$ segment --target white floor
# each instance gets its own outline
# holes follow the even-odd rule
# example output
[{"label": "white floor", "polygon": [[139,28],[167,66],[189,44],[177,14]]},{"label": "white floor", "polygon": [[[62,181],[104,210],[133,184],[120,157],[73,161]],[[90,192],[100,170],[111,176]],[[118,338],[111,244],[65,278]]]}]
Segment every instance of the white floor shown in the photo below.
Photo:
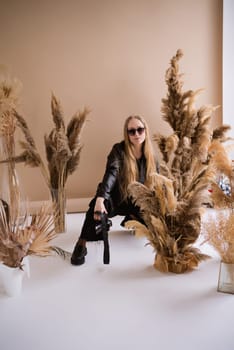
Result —
[{"label": "white floor", "polygon": [[[103,265],[102,260],[103,248],[102,243],[89,243],[86,263],[81,266],[71,266],[68,260],[63,260],[57,256],[46,258],[30,257],[31,278],[24,278],[21,295],[12,298],[5,295],[0,285],[0,350],[22,349],[27,350],[123,350],[127,349],[142,350],[196,350],[234,350],[233,324],[234,314],[234,295],[217,292],[217,286],[219,270],[219,258],[208,245],[201,246],[201,250],[212,254],[212,259],[202,263],[196,271],[182,275],[170,274],[162,274],[153,268],[154,253],[152,247],[145,245],[145,238],[138,239],[129,232],[119,226],[121,218],[115,217],[110,235],[111,253],[111,265]],[[67,221],[67,233],[63,234],[56,240],[56,244],[69,251],[73,249],[83,221],[84,214],[69,214]]]}]

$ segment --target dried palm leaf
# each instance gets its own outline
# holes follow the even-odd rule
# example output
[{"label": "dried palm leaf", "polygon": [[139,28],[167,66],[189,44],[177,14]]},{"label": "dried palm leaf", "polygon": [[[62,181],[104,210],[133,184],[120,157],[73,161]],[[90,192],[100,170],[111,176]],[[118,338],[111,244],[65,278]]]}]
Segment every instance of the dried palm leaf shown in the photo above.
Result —
[{"label": "dried palm leaf", "polygon": [[69,261],[70,263],[70,260],[72,253],[65,250],[60,247],[56,246],[53,246],[51,247],[52,251],[53,251],[59,256],[63,258],[63,259]]},{"label": "dried palm leaf", "polygon": [[38,213],[32,216],[28,215],[25,215],[24,220],[19,222],[19,220],[7,220],[6,212],[1,202],[0,205],[0,261],[4,264],[10,267],[18,267],[22,268],[22,261],[25,256],[30,255],[35,255],[43,257],[50,255],[55,251],[58,251],[51,244],[51,242],[57,235],[54,228],[54,220],[49,206],[42,207]]}]

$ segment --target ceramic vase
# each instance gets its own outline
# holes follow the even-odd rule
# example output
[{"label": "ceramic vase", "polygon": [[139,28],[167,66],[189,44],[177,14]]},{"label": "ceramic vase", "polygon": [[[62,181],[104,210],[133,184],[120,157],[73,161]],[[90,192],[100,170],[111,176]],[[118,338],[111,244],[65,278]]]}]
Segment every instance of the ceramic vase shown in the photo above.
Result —
[{"label": "ceramic vase", "polygon": [[6,295],[10,297],[15,297],[20,295],[22,290],[22,285],[24,276],[26,275],[29,277],[30,273],[29,262],[28,257],[24,257],[22,265],[22,269],[17,267],[18,268],[13,268],[5,265],[1,263],[0,266],[0,279],[2,283]]}]

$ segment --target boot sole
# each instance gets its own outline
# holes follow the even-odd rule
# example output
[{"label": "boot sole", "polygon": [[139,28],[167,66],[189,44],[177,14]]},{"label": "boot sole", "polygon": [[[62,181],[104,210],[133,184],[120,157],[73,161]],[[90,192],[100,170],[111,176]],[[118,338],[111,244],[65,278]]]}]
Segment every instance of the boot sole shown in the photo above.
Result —
[{"label": "boot sole", "polygon": [[87,254],[87,248],[83,256],[79,258],[73,258],[72,256],[70,261],[72,265],[77,265],[75,266],[80,265],[81,265],[85,263],[85,257]]}]

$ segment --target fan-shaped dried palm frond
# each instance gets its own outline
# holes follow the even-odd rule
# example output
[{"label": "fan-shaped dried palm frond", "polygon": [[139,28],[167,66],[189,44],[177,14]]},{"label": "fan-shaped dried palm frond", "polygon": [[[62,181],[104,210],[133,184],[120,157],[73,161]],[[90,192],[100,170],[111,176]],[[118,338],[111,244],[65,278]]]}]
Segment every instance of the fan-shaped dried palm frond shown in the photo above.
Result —
[{"label": "fan-shaped dried palm frond", "polygon": [[0,262],[10,267],[22,267],[22,261],[25,256],[30,255],[35,255],[45,257],[52,254],[55,250],[53,246],[51,246],[51,242],[57,235],[54,228],[54,222],[53,217],[51,214],[51,209],[47,206],[42,207],[40,211],[32,216],[25,215],[23,222],[17,219],[13,220],[8,220],[5,208],[0,201]]}]

